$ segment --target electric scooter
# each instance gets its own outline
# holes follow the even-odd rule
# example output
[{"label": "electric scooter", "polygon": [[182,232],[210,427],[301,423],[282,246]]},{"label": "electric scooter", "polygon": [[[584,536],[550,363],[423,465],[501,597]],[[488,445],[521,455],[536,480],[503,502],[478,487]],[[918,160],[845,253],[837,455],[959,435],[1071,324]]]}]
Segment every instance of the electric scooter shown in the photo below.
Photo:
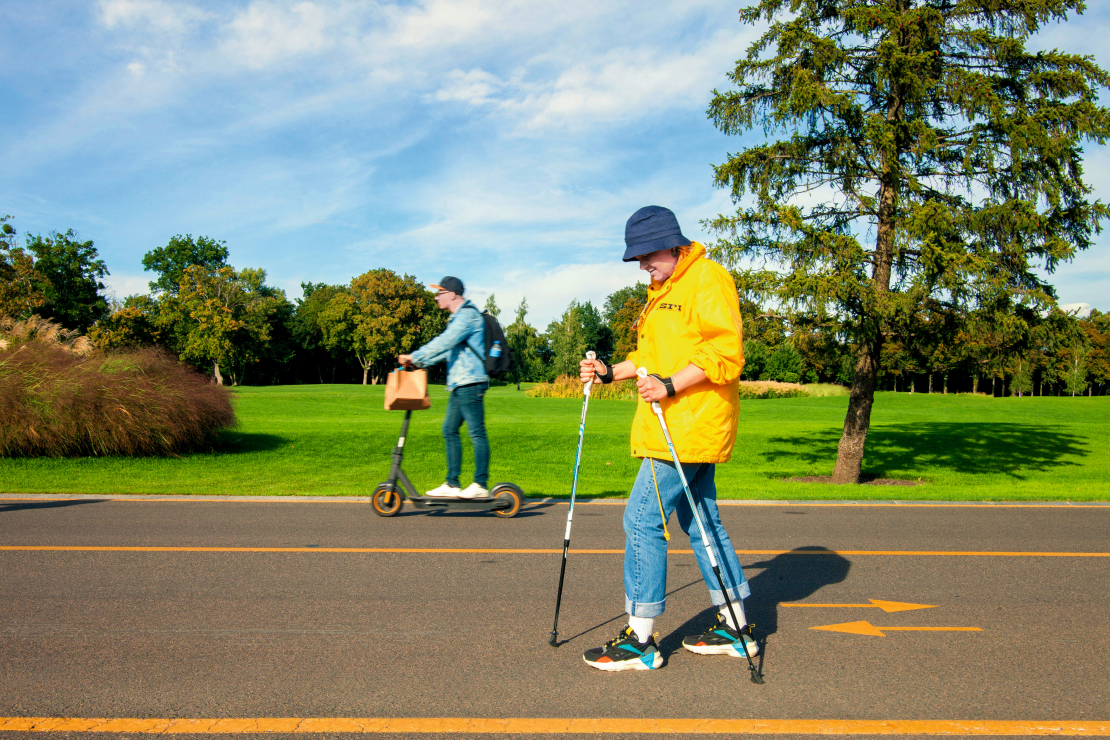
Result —
[{"label": "electric scooter", "polygon": [[404,446],[413,410],[406,410],[400,437],[392,455],[392,463],[388,480],[378,485],[373,493],[372,506],[375,513],[382,517],[394,517],[400,512],[406,497],[419,509],[463,509],[489,511],[502,518],[513,518],[520,510],[525,499],[522,490],[513,483],[503,482],[492,487],[487,498],[468,499],[443,497],[432,497],[420,495],[402,468]]}]

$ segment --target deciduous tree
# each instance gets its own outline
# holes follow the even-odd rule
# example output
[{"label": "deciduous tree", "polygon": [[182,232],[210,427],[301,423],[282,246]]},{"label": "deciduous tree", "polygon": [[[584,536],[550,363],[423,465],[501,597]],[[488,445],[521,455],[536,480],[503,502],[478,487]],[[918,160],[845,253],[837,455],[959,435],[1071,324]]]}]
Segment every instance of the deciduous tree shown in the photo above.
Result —
[{"label": "deciduous tree", "polygon": [[33,257],[20,247],[16,246],[16,230],[9,222],[10,216],[0,217],[0,317],[8,316],[14,319],[24,319],[45,303],[49,283],[40,273],[35,270]]},{"label": "deciduous tree", "polygon": [[99,279],[109,274],[104,261],[98,258],[98,253],[92,240],[81,241],[72,228],[63,233],[53,232],[48,236],[35,235],[27,237],[27,248],[34,256],[34,270],[46,280],[43,304],[34,309],[36,314],[54,321],[69,329],[84,333],[98,320],[106,317],[109,313],[108,302],[101,292],[106,289]]},{"label": "deciduous tree", "polygon": [[145,254],[142,260],[144,271],[153,271],[158,275],[158,279],[148,284],[153,293],[176,294],[185,275],[185,270],[191,266],[199,266],[210,271],[226,266],[229,253],[225,243],[205,236],[194,239],[190,234],[173,236],[165,246],[156,248]]},{"label": "deciduous tree", "polygon": [[353,279],[347,291],[332,298],[320,314],[325,346],[353,352],[363,370],[363,385],[370,379],[372,369],[376,370],[372,379],[376,383],[383,370],[400,354],[409,353],[441,332],[446,323],[446,313],[436,308],[433,295],[411,275],[399,276],[391,270],[381,267]]},{"label": "deciduous tree", "polygon": [[209,364],[218,384],[224,384],[221,368],[226,371],[233,386],[241,383],[247,367],[263,358],[271,333],[269,319],[277,308],[277,299],[262,290],[265,277],[264,270],[247,268],[238,272],[228,265],[212,269],[199,265],[193,265],[185,268],[178,292],[172,303],[187,317],[188,327],[181,353],[182,359]]}]

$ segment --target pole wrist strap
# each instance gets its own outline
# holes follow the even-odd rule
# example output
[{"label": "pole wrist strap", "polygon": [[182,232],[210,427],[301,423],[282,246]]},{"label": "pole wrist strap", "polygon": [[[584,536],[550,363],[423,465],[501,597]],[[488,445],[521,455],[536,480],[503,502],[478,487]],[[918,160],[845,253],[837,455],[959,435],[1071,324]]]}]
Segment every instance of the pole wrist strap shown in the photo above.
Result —
[{"label": "pole wrist strap", "polygon": [[594,373],[602,382],[604,384],[608,384],[614,382],[614,375],[613,366],[602,363],[605,368],[605,373]]},{"label": "pole wrist strap", "polygon": [[667,397],[674,397],[676,392],[673,383],[672,378],[670,377],[663,378],[658,374],[652,374],[649,376],[654,378],[663,384],[667,391]]}]

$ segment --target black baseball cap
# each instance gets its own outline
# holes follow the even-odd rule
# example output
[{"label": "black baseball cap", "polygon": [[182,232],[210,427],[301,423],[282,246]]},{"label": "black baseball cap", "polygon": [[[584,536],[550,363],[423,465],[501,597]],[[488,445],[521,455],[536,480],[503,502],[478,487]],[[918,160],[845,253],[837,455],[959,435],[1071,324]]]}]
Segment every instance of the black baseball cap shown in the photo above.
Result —
[{"label": "black baseball cap", "polygon": [[464,293],[464,286],[461,280],[452,276],[446,276],[437,284],[431,284],[430,287],[434,289],[452,292],[462,296]]}]

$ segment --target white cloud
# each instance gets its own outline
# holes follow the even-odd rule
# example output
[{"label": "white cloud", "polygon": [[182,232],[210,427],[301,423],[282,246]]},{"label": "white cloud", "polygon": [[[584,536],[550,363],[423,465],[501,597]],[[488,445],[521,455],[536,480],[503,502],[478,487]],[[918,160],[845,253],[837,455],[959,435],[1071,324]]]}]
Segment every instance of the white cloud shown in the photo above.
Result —
[{"label": "white cloud", "polygon": [[323,8],[310,2],[301,2],[287,9],[270,3],[256,2],[234,17],[225,27],[229,36],[223,45],[222,52],[228,61],[250,68],[259,69],[288,58],[308,54],[318,54],[333,41],[329,32],[330,14]]},{"label": "white cloud", "polygon": [[155,277],[152,272],[145,275],[123,274],[117,274],[113,273],[102,279],[107,289],[108,294],[121,300],[131,295],[149,293],[149,282]]},{"label": "white cloud", "polygon": [[1060,309],[1069,313],[1074,312],[1078,317],[1083,318],[1089,316],[1092,308],[1089,303],[1070,303],[1066,304],[1060,304]]},{"label": "white cloud", "polygon": [[469,71],[453,70],[448,74],[448,83],[437,91],[433,96],[435,100],[444,101],[459,101],[474,105],[492,102],[491,98],[496,91],[506,84],[493,75],[480,69],[474,69]]},{"label": "white cloud", "polygon": [[479,32],[486,34],[498,28],[502,8],[511,8],[515,3],[498,3],[479,0],[430,0],[403,9],[398,5],[391,6],[394,22],[393,41],[400,47],[438,48],[463,42],[468,37]]},{"label": "white cloud", "polygon": [[141,77],[145,74],[146,67],[143,63],[139,62],[134,62],[127,65],[128,70],[136,77]]},{"label": "white cloud", "polygon": [[517,308],[522,298],[526,298],[529,306],[526,321],[543,332],[550,322],[559,318],[573,299],[581,303],[589,301],[599,310],[603,309],[606,297],[618,289],[643,281],[636,263],[609,262],[568,264],[537,273],[517,269],[502,272],[495,286],[478,285],[467,289],[468,296],[479,305],[483,305],[489,294],[493,293],[502,312],[503,325],[514,320]]},{"label": "white cloud", "polygon": [[588,59],[563,68],[554,76],[550,75],[551,60],[547,53],[532,57],[507,80],[480,68],[450,71],[447,82],[432,96],[439,101],[460,101],[471,105],[495,104],[497,116],[509,116],[527,130],[533,131],[558,127],[576,130],[604,123],[633,120],[676,108],[702,107],[706,104],[711,88],[722,81],[724,71],[747,40],[737,33],[719,33],[711,42],[687,49],[661,51],[657,48],[646,46],[611,49],[599,54],[582,55]]},{"label": "white cloud", "polygon": [[182,33],[207,16],[205,12],[188,4],[165,2],[161,0],[103,0],[100,4],[101,22],[110,29],[121,27],[130,28],[142,26],[164,33]]}]

